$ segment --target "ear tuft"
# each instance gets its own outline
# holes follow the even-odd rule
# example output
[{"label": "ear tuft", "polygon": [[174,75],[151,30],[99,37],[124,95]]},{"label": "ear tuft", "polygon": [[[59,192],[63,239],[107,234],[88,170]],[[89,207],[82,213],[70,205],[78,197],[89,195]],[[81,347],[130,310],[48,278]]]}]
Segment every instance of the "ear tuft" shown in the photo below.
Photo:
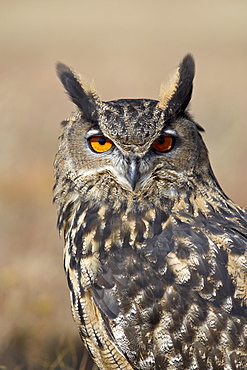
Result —
[{"label": "ear tuft", "polygon": [[83,84],[79,76],[76,72],[71,69],[63,63],[57,63],[56,68],[57,74],[68,94],[73,103],[77,105],[80,109],[87,120],[92,120],[95,115],[96,107],[96,103],[101,101],[99,96],[96,91],[95,87],[92,84],[89,88]]},{"label": "ear tuft", "polygon": [[190,53],[184,57],[169,83],[165,85],[161,86],[160,99],[158,106],[160,109],[165,110],[170,114],[174,115],[184,111],[188,105],[190,101],[193,87],[193,82],[195,71],[195,66],[193,57]]}]

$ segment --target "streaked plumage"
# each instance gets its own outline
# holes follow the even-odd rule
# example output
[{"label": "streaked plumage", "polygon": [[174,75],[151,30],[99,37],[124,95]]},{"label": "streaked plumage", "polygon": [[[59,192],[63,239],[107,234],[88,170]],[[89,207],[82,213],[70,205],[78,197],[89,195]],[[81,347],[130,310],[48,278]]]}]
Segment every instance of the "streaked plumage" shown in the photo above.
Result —
[{"label": "streaked plumage", "polygon": [[[145,99],[124,99],[107,102],[102,101],[95,90],[86,87],[75,72],[62,64],[57,65],[58,75],[72,100],[79,108],[63,124],[63,131],[55,161],[55,178],[54,197],[58,210],[58,228],[64,231],[65,246],[64,253],[64,265],[70,290],[73,315],[83,341],[99,369],[247,369],[247,265],[246,250],[247,232],[246,211],[232,202],[222,191],[211,169],[206,148],[200,133],[203,129],[194,121],[186,110],[191,97],[194,74],[194,62],[191,55],[187,55],[182,61],[170,83],[161,89],[160,101]],[[108,142],[110,149],[103,151]]]}]

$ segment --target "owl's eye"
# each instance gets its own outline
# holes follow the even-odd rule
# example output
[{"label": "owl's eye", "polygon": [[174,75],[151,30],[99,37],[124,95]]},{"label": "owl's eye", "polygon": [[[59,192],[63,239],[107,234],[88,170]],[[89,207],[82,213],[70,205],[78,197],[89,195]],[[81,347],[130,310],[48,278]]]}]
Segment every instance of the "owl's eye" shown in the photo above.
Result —
[{"label": "owl's eye", "polygon": [[93,136],[88,139],[88,141],[90,146],[94,152],[101,153],[108,151],[113,147],[113,143],[111,140],[104,136]]},{"label": "owl's eye", "polygon": [[173,148],[174,142],[174,137],[170,136],[167,136],[163,135],[154,140],[152,147],[156,150],[160,152],[166,152]]}]

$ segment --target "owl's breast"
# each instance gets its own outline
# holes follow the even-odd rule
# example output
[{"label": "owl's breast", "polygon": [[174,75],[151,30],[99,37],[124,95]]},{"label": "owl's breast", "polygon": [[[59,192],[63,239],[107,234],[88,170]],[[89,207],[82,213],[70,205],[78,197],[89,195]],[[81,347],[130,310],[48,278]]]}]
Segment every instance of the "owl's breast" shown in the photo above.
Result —
[{"label": "owl's breast", "polygon": [[[169,252],[169,243],[165,240],[169,233],[170,215],[164,210],[151,208],[147,205],[140,207],[126,204],[122,204],[119,208],[106,204],[92,204],[88,202],[79,205],[68,228],[65,238],[65,270],[67,271],[71,266],[80,272],[81,280],[84,289],[92,285],[103,270],[107,267],[110,256],[114,255],[120,258],[131,252],[137,255],[144,255],[152,263],[156,263],[159,255],[159,261]],[[159,239],[162,232],[162,244]],[[164,236],[164,229],[168,230]]]}]

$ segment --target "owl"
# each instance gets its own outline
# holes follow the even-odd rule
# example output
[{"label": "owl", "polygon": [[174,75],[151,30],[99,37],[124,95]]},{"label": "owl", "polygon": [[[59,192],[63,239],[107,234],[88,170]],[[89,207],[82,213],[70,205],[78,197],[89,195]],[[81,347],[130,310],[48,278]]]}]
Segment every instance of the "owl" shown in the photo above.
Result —
[{"label": "owl", "polygon": [[57,64],[57,73],[76,109],[62,124],[63,130],[55,160],[55,175],[54,198],[58,212],[58,228],[64,235],[64,267],[70,292],[73,317],[83,342],[94,361],[101,370],[202,369],[247,369],[247,211],[234,203],[225,195],[213,173],[209,160],[207,149],[201,136],[203,129],[189,114],[187,108],[191,98],[195,68],[193,58],[189,53],[181,62],[168,83],[162,86],[159,101],[148,99],[123,99],[111,101],[103,101],[93,86],[87,86],[76,72],[61,63]]}]

